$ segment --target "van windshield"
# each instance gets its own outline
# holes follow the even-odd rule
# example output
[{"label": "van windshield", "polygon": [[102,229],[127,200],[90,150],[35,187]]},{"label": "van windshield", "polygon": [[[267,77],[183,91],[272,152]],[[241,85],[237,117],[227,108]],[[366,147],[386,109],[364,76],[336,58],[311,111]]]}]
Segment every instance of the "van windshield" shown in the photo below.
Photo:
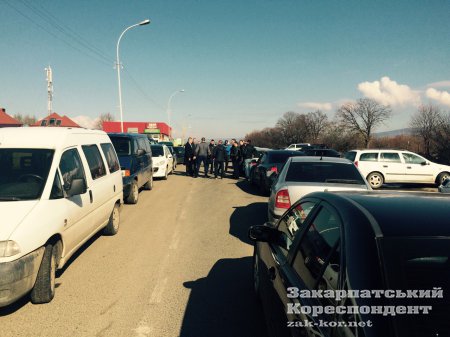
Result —
[{"label": "van windshield", "polygon": [[40,198],[46,183],[49,172],[52,162],[54,151],[47,149],[3,149],[0,149],[0,202],[5,201],[9,201],[32,200]]}]

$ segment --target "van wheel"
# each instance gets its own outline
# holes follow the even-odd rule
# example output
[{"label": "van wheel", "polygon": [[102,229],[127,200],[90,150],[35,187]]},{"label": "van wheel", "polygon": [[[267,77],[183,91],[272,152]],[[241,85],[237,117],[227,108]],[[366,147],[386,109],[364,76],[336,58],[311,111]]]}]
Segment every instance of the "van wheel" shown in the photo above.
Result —
[{"label": "van wheel", "polygon": [[448,172],[443,172],[439,174],[436,180],[436,185],[439,186],[448,178],[450,177],[450,173]]},{"label": "van wheel", "polygon": [[104,228],[103,233],[105,235],[111,236],[117,234],[119,229],[120,219],[120,206],[117,202],[114,206],[114,207],[110,216],[109,221],[106,227]]},{"label": "van wheel", "polygon": [[55,292],[55,288],[56,268],[57,264],[56,259],[56,255],[57,251],[52,244],[47,244],[45,248],[44,254],[33,289],[32,288],[30,295],[32,304],[38,304],[49,303],[54,298]]},{"label": "van wheel", "polygon": [[372,188],[374,189],[378,189],[379,188],[383,185],[384,181],[384,178],[382,174],[378,172],[372,172],[367,176],[367,180]]},{"label": "van wheel", "polygon": [[143,188],[146,190],[152,190],[153,186],[153,176],[152,174],[150,178],[143,186]]},{"label": "van wheel", "polygon": [[136,181],[134,180],[132,183],[129,195],[128,196],[125,201],[129,204],[136,204],[138,201],[139,195],[139,191],[138,186]]},{"label": "van wheel", "polygon": [[168,167],[167,165],[165,172],[165,176],[162,178],[165,180],[169,179],[168,178]]}]

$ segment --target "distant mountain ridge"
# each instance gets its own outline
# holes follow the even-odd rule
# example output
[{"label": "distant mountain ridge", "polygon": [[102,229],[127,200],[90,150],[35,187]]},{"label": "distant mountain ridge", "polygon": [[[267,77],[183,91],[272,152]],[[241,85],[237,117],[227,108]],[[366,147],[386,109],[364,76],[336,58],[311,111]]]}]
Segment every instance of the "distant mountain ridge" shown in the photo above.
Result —
[{"label": "distant mountain ridge", "polygon": [[414,129],[412,128],[402,128],[404,129],[400,129],[388,131],[374,133],[373,136],[377,138],[386,137],[393,137],[403,135],[410,135],[414,134]]}]

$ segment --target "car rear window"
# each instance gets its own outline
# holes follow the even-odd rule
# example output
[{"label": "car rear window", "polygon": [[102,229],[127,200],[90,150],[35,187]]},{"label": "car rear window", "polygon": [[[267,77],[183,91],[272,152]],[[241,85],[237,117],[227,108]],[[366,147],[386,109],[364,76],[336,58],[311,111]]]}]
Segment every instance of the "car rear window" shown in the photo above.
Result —
[{"label": "car rear window", "polygon": [[426,314],[397,315],[394,319],[394,323],[397,327],[400,336],[448,336],[450,329],[450,238],[446,237],[436,238],[419,238],[380,238],[377,242],[380,248],[386,277],[386,287],[390,289],[403,290],[432,291],[435,287],[442,290],[443,297],[417,298],[393,298],[393,306],[431,306],[431,310]]},{"label": "car rear window", "polygon": [[278,163],[282,163],[286,162],[289,157],[298,156],[303,156],[304,154],[303,152],[299,152],[295,151],[296,152],[286,152],[268,153],[268,162],[271,163],[277,164]]},{"label": "car rear window", "polygon": [[111,140],[118,156],[127,156],[131,155],[131,142],[129,138],[123,137],[110,137]]},{"label": "car rear window", "polygon": [[362,153],[359,160],[362,161],[378,161],[378,153]]},{"label": "car rear window", "polygon": [[354,151],[350,151],[344,154],[344,158],[345,158],[353,162],[355,161],[356,156],[356,152]]},{"label": "car rear window", "polygon": [[151,145],[151,147],[152,153],[154,157],[164,156],[164,151],[163,146],[159,145]]},{"label": "car rear window", "polygon": [[359,184],[364,186],[365,182],[355,166],[351,164],[326,162],[290,162],[286,176],[286,181],[299,182],[332,183]]}]

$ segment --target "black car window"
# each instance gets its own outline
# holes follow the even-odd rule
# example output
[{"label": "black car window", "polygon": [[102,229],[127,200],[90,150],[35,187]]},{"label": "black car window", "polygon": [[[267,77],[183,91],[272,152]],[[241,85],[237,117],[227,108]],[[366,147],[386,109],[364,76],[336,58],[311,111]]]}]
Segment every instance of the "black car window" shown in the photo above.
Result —
[{"label": "black car window", "polygon": [[116,151],[118,156],[129,156],[131,153],[131,143],[129,138],[123,137],[110,137],[111,140]]},{"label": "black car window", "polygon": [[97,179],[106,175],[106,169],[102,158],[97,145],[93,144],[94,145],[81,145],[86,158],[90,170],[91,176],[93,180]]},{"label": "black car window", "polygon": [[337,218],[334,213],[324,206],[310,224],[300,241],[296,254],[293,261],[293,268],[309,289],[320,289],[324,290],[329,289],[337,289],[339,271],[340,267],[339,240],[340,240],[340,222]]},{"label": "black car window", "polygon": [[287,171],[285,181],[298,182],[309,182],[332,183],[341,183],[365,185],[365,182],[358,170],[353,164],[347,163],[339,163],[322,161],[306,162],[300,161],[302,162],[291,162]]},{"label": "black car window", "polygon": [[151,147],[152,153],[154,157],[164,156],[164,150],[163,146],[159,145],[151,145]]},{"label": "black car window", "polygon": [[86,181],[85,174],[82,162],[77,149],[69,149],[62,154],[59,166],[60,171],[63,179],[63,184],[69,187],[73,179],[82,179],[84,182],[84,186],[87,186]]},{"label": "black car window", "polygon": [[113,144],[108,143],[104,143],[100,145],[102,146],[101,147],[104,155],[107,161],[108,166],[111,173],[118,171],[120,167],[116,154],[112,145]]},{"label": "black car window", "polygon": [[355,162],[356,154],[358,154],[354,151],[350,151],[344,154],[344,158],[345,158],[353,162],[354,160]]},{"label": "black car window", "polygon": [[299,156],[303,155],[303,152],[290,152],[282,153],[284,152],[279,152],[277,153],[270,153],[268,157],[269,157],[267,162],[276,164],[277,163],[284,163],[290,157],[295,156]]},{"label": "black car window", "polygon": [[384,152],[386,153],[381,153],[380,157],[380,161],[385,162],[399,163],[401,162],[400,157],[398,153],[392,153]]},{"label": "black car window", "polygon": [[360,156],[360,161],[378,161],[378,153],[376,152],[370,152],[368,153],[362,153]]},{"label": "black car window", "polygon": [[302,227],[302,225],[315,204],[315,203],[307,201],[299,204],[288,211],[280,220],[278,224],[278,230],[283,233],[283,240],[285,244],[285,247],[280,247],[282,248],[282,252],[286,257],[294,239],[295,235]]}]

